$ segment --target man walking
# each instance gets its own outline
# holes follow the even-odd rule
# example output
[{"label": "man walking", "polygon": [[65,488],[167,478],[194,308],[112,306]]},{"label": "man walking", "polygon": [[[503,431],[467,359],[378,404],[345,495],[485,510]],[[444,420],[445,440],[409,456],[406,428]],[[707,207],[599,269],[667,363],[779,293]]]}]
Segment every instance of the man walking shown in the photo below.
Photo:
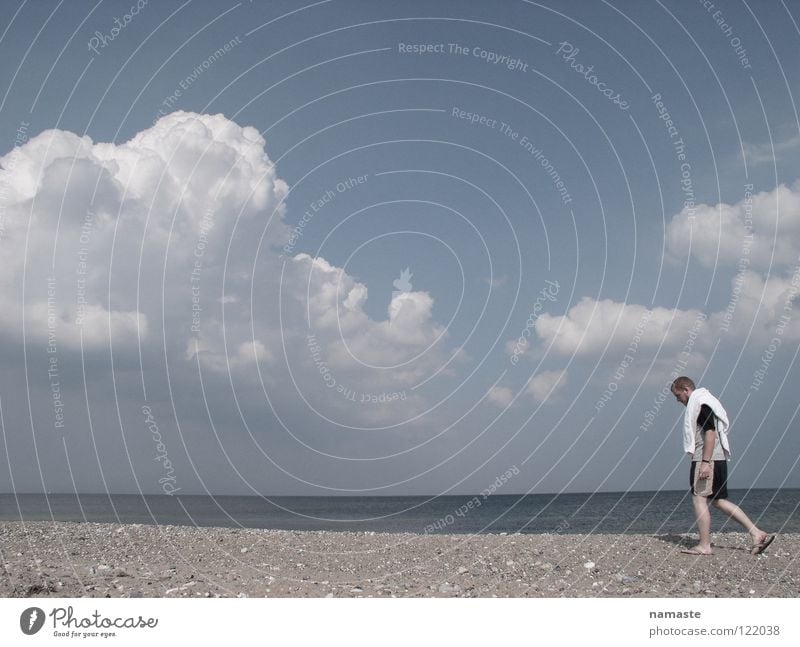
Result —
[{"label": "man walking", "polygon": [[[684,440],[684,449],[691,457],[690,486],[699,535],[699,545],[681,552],[693,555],[712,555],[710,532],[711,519],[708,504],[709,499],[714,507],[723,511],[747,530],[752,539],[751,554],[755,555],[763,553],[776,537],[761,530],[753,523],[739,506],[727,500],[727,462],[731,454],[726,432],[729,426],[728,416],[718,399],[705,388],[697,388],[690,378],[683,376],[674,380],[671,389],[677,400],[686,407],[683,432]],[[710,478],[712,487],[707,487]]]}]

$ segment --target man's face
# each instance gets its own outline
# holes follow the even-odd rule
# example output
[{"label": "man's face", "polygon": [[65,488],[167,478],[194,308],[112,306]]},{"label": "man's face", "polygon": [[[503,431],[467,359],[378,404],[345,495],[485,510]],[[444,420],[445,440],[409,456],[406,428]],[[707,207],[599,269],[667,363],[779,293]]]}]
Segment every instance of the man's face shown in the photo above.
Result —
[{"label": "man's face", "polygon": [[677,401],[686,407],[691,392],[688,388],[684,387],[683,388],[673,389],[672,392],[675,396]]}]

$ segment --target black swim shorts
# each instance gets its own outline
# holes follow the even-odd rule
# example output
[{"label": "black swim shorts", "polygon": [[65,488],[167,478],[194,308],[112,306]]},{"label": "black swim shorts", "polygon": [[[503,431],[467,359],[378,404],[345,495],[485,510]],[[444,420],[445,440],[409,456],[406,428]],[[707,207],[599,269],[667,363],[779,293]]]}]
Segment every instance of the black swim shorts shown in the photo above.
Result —
[{"label": "black swim shorts", "polygon": [[[715,460],[713,463],[713,478],[711,499],[728,499],[727,480],[727,460]],[[689,479],[690,487],[690,492],[694,494],[693,489],[695,470],[701,461],[692,461],[691,466]]]}]

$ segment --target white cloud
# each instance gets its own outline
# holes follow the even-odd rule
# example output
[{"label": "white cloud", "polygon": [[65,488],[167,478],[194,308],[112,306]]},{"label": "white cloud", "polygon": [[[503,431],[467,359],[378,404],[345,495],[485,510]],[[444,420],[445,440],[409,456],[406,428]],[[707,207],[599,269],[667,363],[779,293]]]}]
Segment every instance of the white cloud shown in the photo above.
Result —
[{"label": "white cloud", "polygon": [[518,354],[523,354],[527,350],[530,345],[527,339],[523,338],[521,342],[519,339],[513,339],[507,340],[504,344],[504,350],[506,354],[510,357],[514,355],[515,350],[518,350]]},{"label": "white cloud", "polygon": [[562,317],[544,313],[536,320],[535,329],[538,336],[546,346],[551,346],[554,351],[563,355],[596,356],[608,349],[609,352],[624,350],[635,340],[639,348],[672,350],[684,344],[689,332],[695,327],[702,314],[699,310],[668,309],[659,307],[651,309],[641,305],[621,303],[606,299],[598,301],[585,296]]},{"label": "white cloud", "polygon": [[731,299],[725,309],[711,315],[711,329],[722,330],[730,337],[741,340],[748,339],[757,345],[762,346],[777,335],[791,341],[800,340],[800,318],[797,311],[798,297],[800,290],[800,265],[791,276],[784,277],[772,276],[765,278],[756,272],[746,271],[736,275],[732,280]]},{"label": "white cloud", "polygon": [[[254,128],[242,128],[221,116],[173,113],[124,144],[94,144],[90,138],[59,130],[46,130],[0,160],[3,185],[9,188],[6,206],[5,237],[0,248],[2,268],[4,335],[20,339],[24,317],[26,331],[35,339],[42,337],[48,303],[58,311],[56,333],[60,349],[77,349],[82,328],[86,348],[133,345],[153,332],[152,322],[155,308],[163,295],[167,318],[185,315],[185,295],[190,287],[189,274],[199,250],[206,276],[220,267],[228,244],[227,233],[239,218],[249,218],[275,207],[279,216],[283,209],[279,202],[287,190],[264,151],[264,140]],[[272,231],[280,240],[283,226],[278,217]],[[162,279],[159,272],[168,258],[167,275]],[[19,287],[24,288],[24,307]]]},{"label": "white cloud", "polygon": [[487,392],[487,401],[497,406],[505,408],[505,407],[509,406],[514,396],[513,392],[509,387],[495,386]]},{"label": "white cloud", "polygon": [[551,398],[567,384],[567,371],[545,371],[535,375],[530,381],[527,388],[527,392],[534,397],[536,401],[543,402],[549,398]]},{"label": "white cloud", "polygon": [[318,405],[357,419],[381,420],[422,409],[424,397],[408,392],[402,402],[357,408],[325,386],[308,349],[307,334],[314,334],[322,357],[341,384],[370,398],[405,389],[437,370],[448,358],[442,347],[447,331],[432,319],[433,297],[424,291],[396,293],[383,320],[372,320],[365,311],[368,288],[328,261],[303,254],[284,260],[278,249],[289,240],[290,229],[283,220],[288,189],[265,152],[265,140],[255,128],[240,126],[222,116],[175,112],[122,144],[96,143],[60,129],[43,132],[1,159],[0,182],[5,187],[4,236],[0,244],[0,336],[20,343],[24,319],[28,341],[45,346],[53,321],[60,353],[78,350],[83,332],[84,351],[121,350],[165,353],[172,366],[196,370],[197,363],[223,378],[229,372],[242,374],[250,384],[259,384],[257,369],[280,403],[301,404],[285,368],[289,365],[298,388]]},{"label": "white cloud", "polygon": [[744,152],[748,163],[755,165],[771,163],[779,159],[787,153],[800,148],[800,135],[795,135],[786,140],[775,143],[769,142],[762,144],[756,144],[744,143]]},{"label": "white cloud", "polygon": [[800,183],[796,182],[791,188],[781,184],[772,191],[757,193],[732,205],[721,203],[715,206],[702,204],[695,207],[694,218],[686,208],[673,217],[667,228],[667,245],[672,256],[680,260],[686,259],[690,254],[705,267],[712,267],[718,264],[729,265],[757,270],[793,268],[797,263],[800,252]]},{"label": "white cloud", "polygon": [[564,316],[541,315],[535,326],[541,344],[562,355],[598,358],[604,353],[615,360],[626,355],[635,360],[637,365],[644,366],[644,359],[658,358],[673,363],[688,347],[692,354],[710,350],[721,336],[760,353],[770,340],[777,336],[793,342],[800,340],[800,321],[796,307],[800,298],[800,266],[791,276],[773,276],[766,278],[755,272],[745,271],[732,278],[731,299],[725,308],[707,315],[699,310],[655,308],[606,300],[599,301],[585,297]]}]

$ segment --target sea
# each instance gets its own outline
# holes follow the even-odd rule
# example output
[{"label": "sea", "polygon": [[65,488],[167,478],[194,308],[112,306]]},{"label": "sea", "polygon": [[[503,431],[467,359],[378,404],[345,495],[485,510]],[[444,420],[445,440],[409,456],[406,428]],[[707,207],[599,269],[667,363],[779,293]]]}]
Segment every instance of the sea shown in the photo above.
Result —
[{"label": "sea", "polygon": [[[690,498],[687,491],[615,492],[510,495],[305,497],[97,494],[0,494],[0,521],[60,521],[212,527],[275,529],[306,531],[385,532],[422,534],[535,533],[541,534],[614,533],[677,534],[696,531]],[[800,532],[800,489],[729,489],[729,500],[739,504],[757,525],[770,532]],[[742,531],[741,527],[719,511],[712,509],[712,528],[714,532]]]}]

